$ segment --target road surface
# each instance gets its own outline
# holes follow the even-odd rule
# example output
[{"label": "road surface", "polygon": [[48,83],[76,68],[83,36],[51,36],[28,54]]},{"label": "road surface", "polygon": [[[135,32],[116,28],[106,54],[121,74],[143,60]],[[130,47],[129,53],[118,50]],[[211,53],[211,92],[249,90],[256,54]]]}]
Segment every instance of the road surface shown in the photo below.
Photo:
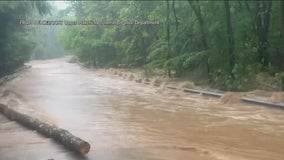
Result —
[{"label": "road surface", "polygon": [[64,58],[55,60],[37,61],[31,62],[32,68],[24,72],[18,77],[1,88],[1,102],[24,112],[40,118],[59,127],[66,129],[77,136],[89,142],[92,147],[87,157],[81,157],[66,149],[52,140],[40,135],[36,131],[31,131],[11,121],[0,115],[0,160],[46,160],[50,159],[61,160],[185,160],[284,160],[284,111],[236,102],[224,104],[222,101],[201,96],[174,91],[133,82],[99,72],[86,70],[75,64],[65,63]]}]

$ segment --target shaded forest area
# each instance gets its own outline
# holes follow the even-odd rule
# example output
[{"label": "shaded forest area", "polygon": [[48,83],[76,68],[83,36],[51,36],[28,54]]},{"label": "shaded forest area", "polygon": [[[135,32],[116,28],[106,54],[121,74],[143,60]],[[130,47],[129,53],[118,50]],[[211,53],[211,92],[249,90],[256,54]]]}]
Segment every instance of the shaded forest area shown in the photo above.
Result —
[{"label": "shaded forest area", "polygon": [[21,20],[32,20],[30,19],[38,20],[52,18],[56,15],[57,11],[51,4],[50,2],[44,1],[0,1],[0,18],[1,22],[0,27],[0,77],[4,76],[12,72],[23,65],[23,64],[31,59],[43,59],[61,57],[64,53],[65,55],[64,48],[57,43],[57,34],[60,27],[52,26],[28,25],[21,24]]},{"label": "shaded forest area", "polygon": [[0,77],[1,77],[12,72],[19,67],[23,65],[23,63],[29,60],[33,49],[36,45],[35,41],[32,41],[31,32],[31,28],[28,28],[23,25],[20,25],[20,19],[24,19],[27,17],[35,15],[35,12],[38,16],[42,15],[46,15],[50,13],[51,7],[49,3],[45,2],[18,2],[12,1],[14,2],[0,1],[0,17],[1,21],[0,26]]},{"label": "shaded forest area", "polygon": [[[205,83],[223,90],[244,91],[254,89],[255,81],[260,74],[264,77],[271,77],[283,91],[284,81],[284,2],[280,1],[190,1],[183,1],[169,0],[165,1],[85,1],[69,2],[69,7],[64,10],[56,11],[51,9],[50,2],[0,2],[0,17],[2,22],[0,26],[1,37],[0,44],[0,66],[1,76],[5,75],[21,65],[31,57],[42,59],[62,56],[66,53],[56,39],[57,35],[59,41],[64,45],[66,50],[78,57],[79,61],[89,67],[110,68],[142,68],[147,76],[155,75],[158,70],[169,77],[182,77],[195,76],[196,81],[206,80]],[[31,17],[35,19],[50,12],[54,13],[45,17],[47,19],[61,19],[78,22],[92,20],[100,22],[96,25],[66,25],[54,27],[42,26],[27,27],[19,24],[19,18]],[[159,24],[117,24],[109,25],[101,23],[110,22],[122,23],[135,21],[144,22],[159,22]]]},{"label": "shaded forest area", "polygon": [[167,1],[137,1],[81,2],[73,3],[70,9],[74,14],[67,16],[71,20],[91,20],[98,19],[102,21],[114,21],[122,22],[126,20],[135,21],[159,21],[160,25],[93,25],[85,26],[79,25],[71,27],[66,25],[60,35],[60,40],[65,43],[66,49],[78,56],[81,61],[95,67],[144,68],[146,74],[153,74],[157,68],[161,70],[170,77],[182,77],[196,70],[199,77],[207,77],[208,83],[224,90],[235,90],[240,91],[249,90],[257,74],[266,72],[268,76],[273,76],[281,82],[283,78],[284,60],[284,38],[281,34],[284,28],[283,1],[181,1],[169,0]]}]

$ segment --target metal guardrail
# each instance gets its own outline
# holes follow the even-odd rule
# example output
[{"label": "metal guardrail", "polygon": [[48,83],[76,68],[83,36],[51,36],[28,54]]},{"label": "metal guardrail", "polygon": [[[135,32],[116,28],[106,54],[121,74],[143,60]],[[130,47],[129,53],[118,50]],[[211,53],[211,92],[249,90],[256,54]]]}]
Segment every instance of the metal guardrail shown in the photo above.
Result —
[{"label": "metal guardrail", "polygon": [[206,91],[193,89],[186,89],[188,88],[182,90],[185,92],[196,93],[201,94],[205,96],[209,96],[219,98],[223,96],[224,94],[213,92]]},{"label": "metal guardrail", "polygon": [[[198,90],[197,89],[181,88],[167,85],[166,88],[174,90],[183,90],[185,92],[189,93],[200,94],[206,96],[208,96],[216,98],[220,98],[225,94],[223,93],[219,93],[210,91]],[[265,106],[277,108],[284,109],[284,103],[275,103],[262,100],[249,98],[245,97],[243,97],[239,99],[245,103],[248,103],[253,104]],[[152,83],[148,81],[146,82],[142,82],[142,85],[143,84],[148,85]],[[155,86],[160,86],[160,84],[152,84]],[[86,67],[81,64],[78,65],[81,65],[82,67]],[[137,82],[140,83],[141,83],[141,82]]]},{"label": "metal guardrail", "polygon": [[241,98],[242,101],[246,103],[261,105],[266,106],[277,108],[282,109],[284,109],[284,103],[277,103],[269,102],[261,100],[254,99],[248,98],[242,97],[244,98]]},{"label": "metal guardrail", "polygon": [[[249,98],[245,97],[242,97],[240,100],[245,103],[247,103],[252,104],[265,106],[272,107],[280,109],[284,109],[284,103],[276,103],[262,100]],[[225,93],[220,93],[208,91],[194,89],[184,88],[182,90],[185,92],[189,93],[200,94],[206,96],[208,96],[216,98],[221,98],[224,94]],[[173,86],[166,86],[166,88],[175,90],[182,89],[174,86]]]}]

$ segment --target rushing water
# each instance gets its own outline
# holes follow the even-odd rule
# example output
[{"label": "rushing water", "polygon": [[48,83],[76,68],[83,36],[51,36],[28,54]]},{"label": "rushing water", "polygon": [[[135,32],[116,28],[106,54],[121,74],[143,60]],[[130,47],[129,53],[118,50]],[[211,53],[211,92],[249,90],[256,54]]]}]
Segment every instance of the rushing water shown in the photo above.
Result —
[{"label": "rushing water", "polygon": [[235,102],[225,104],[219,100],[197,95],[168,90],[121,79],[122,78],[85,70],[74,64],[68,64],[62,60],[35,61],[31,63],[32,68],[24,72],[20,76],[1,88],[2,92],[1,102],[44,120],[65,129],[87,141],[91,144],[91,149],[87,157],[81,157],[67,150],[55,142],[6,119],[4,116],[0,115],[0,160],[77,160],[85,159],[94,160],[284,160],[284,111]]}]

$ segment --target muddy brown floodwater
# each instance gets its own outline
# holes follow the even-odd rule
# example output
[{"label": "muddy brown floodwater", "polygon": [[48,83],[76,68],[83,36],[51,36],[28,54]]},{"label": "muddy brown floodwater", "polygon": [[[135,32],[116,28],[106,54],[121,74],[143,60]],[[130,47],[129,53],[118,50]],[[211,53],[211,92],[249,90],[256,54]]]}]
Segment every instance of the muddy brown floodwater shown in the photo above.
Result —
[{"label": "muddy brown floodwater", "polygon": [[86,157],[80,157],[55,142],[6,119],[3,115],[0,115],[0,160],[82,160],[86,159],[91,160],[284,160],[284,111],[275,109],[235,102],[225,104],[219,100],[192,94],[186,94],[178,91],[174,91],[141,84],[100,73],[86,70],[74,64],[65,63],[64,59],[56,59],[56,60],[38,61],[31,62],[32,67],[18,77],[1,88],[1,102],[43,119],[48,122],[65,129],[87,141],[93,146]]}]

